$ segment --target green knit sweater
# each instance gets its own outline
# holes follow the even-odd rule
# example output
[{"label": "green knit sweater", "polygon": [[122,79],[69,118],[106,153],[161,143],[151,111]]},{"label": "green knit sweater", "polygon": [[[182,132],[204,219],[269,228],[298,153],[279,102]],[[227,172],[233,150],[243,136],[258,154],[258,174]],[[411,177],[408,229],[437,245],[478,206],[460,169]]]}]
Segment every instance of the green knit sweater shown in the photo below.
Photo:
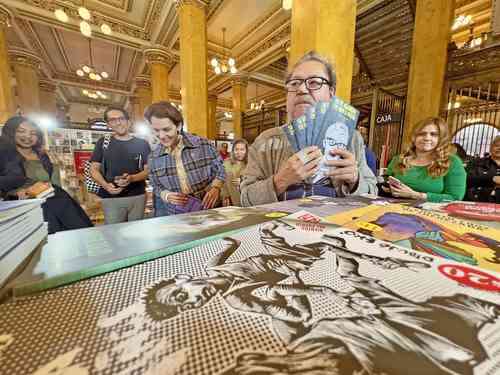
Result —
[{"label": "green knit sweater", "polygon": [[403,175],[397,168],[399,161],[399,156],[394,157],[387,168],[387,175],[395,177],[415,191],[427,194],[427,201],[432,202],[437,202],[457,200],[462,200],[466,191],[466,172],[460,159],[455,155],[450,155],[450,165],[446,174],[435,178],[428,175],[427,167],[416,166],[410,167]]}]

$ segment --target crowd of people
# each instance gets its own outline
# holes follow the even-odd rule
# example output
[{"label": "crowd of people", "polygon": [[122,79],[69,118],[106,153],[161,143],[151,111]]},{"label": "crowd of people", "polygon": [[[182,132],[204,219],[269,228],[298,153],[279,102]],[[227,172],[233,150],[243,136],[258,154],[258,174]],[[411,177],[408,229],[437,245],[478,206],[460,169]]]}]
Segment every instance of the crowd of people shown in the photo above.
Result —
[{"label": "crowd of people", "polygon": [[[393,158],[388,166],[384,182],[378,182],[372,166],[367,164],[366,147],[360,134],[356,130],[347,149],[333,149],[330,154],[336,157],[324,162],[324,176],[320,179],[311,179],[318,171],[323,155],[318,147],[311,146],[295,154],[281,126],[261,133],[251,146],[243,139],[234,140],[230,153],[227,142],[222,150],[217,150],[211,141],[183,130],[184,120],[179,110],[170,103],[161,101],[149,106],[144,115],[158,143],[152,151],[147,142],[131,134],[131,122],[125,109],[118,107],[108,107],[103,117],[113,134],[97,141],[91,160],[91,176],[101,187],[99,192],[106,224],[111,224],[142,219],[144,215],[146,178],[153,187],[154,216],[164,216],[230,205],[253,206],[312,195],[339,197],[369,193],[399,198],[436,202],[464,200],[500,203],[500,135],[492,141],[489,156],[473,160],[465,167],[461,156],[453,152],[446,122],[436,117],[426,119],[414,125],[409,148]],[[38,125],[23,116],[14,116],[5,123],[0,140],[0,191],[3,199],[26,199],[26,189],[40,181],[51,183],[56,193],[43,204],[44,219],[49,223],[49,233],[92,226],[91,222],[79,204],[62,188],[58,169],[51,161],[45,149],[43,134]],[[310,52],[301,58],[293,67],[286,80],[288,118],[292,120],[302,116],[308,108],[321,101],[329,101],[336,93],[336,75],[330,63],[315,52]]]}]

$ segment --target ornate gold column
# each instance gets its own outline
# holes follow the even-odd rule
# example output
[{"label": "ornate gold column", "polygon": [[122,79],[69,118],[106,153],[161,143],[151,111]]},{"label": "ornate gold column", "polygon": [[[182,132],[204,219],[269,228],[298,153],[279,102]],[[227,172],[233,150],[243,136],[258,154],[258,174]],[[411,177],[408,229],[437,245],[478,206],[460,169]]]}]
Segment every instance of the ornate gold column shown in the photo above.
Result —
[{"label": "ornate gold column", "polygon": [[151,67],[152,97],[152,102],[164,101],[168,101],[169,97],[168,93],[169,91],[169,72],[175,64],[175,57],[167,51],[161,48],[151,48],[145,50],[145,55],[148,63]]},{"label": "ornate gold column", "polygon": [[6,28],[8,24],[10,16],[10,13],[7,8],[0,6],[0,124],[3,124],[9,117],[13,115],[15,110],[14,99],[11,84],[11,74],[9,60],[9,56],[7,51]]},{"label": "ornate gold column", "polygon": [[207,138],[211,139],[212,140],[216,139],[218,132],[216,119],[217,103],[217,93],[215,92],[209,92],[208,95],[208,133]]},{"label": "ornate gold column", "polygon": [[447,61],[447,48],[451,31],[451,22],[453,15],[453,2],[448,0],[419,0],[417,3],[415,25],[413,35],[413,40],[409,78],[403,141],[405,147],[411,140],[411,134],[414,127],[418,122],[429,116],[438,116],[440,112],[442,93],[444,83]]},{"label": "ornate gold column", "polygon": [[37,56],[26,51],[14,50],[16,51],[11,51],[11,62],[13,65],[16,78],[17,86],[18,105],[19,105],[23,114],[28,115],[31,113],[35,113],[40,111],[39,80],[38,74],[41,61]]},{"label": "ornate gold column", "polygon": [[148,76],[141,75],[136,77],[135,81],[136,87],[134,94],[135,94],[132,100],[134,104],[134,112],[133,117],[136,122],[144,122],[144,112],[147,107],[152,103],[152,99],[151,82]]},{"label": "ornate gold column", "polygon": [[204,137],[208,137],[208,111],[207,52],[207,34],[206,9],[208,4],[208,0],[178,0],[177,5],[180,28],[180,48],[181,90],[184,120],[185,120],[189,132]]},{"label": "ornate gold column", "polygon": [[[54,121],[56,121],[57,114],[56,95],[56,84],[48,80],[42,79],[39,81],[39,85],[40,93],[39,91],[40,105],[40,112],[47,116]],[[48,151],[49,149],[49,129],[45,128],[42,128],[44,133],[45,141],[45,146]]]},{"label": "ornate gold column", "polygon": [[39,96],[40,100],[40,110],[45,113],[51,115],[49,116],[55,117],[57,108],[56,107],[56,88],[57,88],[56,84],[48,80],[41,79],[39,82],[39,86],[40,92]]},{"label": "ornate gold column", "polygon": [[247,96],[248,76],[244,74],[238,74],[233,76],[232,81],[233,107],[233,127],[235,139],[242,138],[243,134],[243,115],[247,107]]},{"label": "ornate gold column", "polygon": [[354,44],[356,21],[356,12],[357,0],[349,0],[335,1],[329,0],[294,0],[292,11],[292,24],[291,47],[289,65],[290,67],[306,53],[313,50],[328,58],[334,65],[337,76],[337,84],[336,95],[349,102],[351,94],[354,54]]}]

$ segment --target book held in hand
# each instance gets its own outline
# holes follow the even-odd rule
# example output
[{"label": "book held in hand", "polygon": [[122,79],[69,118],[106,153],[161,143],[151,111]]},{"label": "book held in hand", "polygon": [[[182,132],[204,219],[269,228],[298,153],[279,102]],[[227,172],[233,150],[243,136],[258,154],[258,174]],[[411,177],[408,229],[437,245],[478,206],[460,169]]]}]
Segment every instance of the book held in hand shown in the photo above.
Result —
[{"label": "book held in hand", "polygon": [[34,198],[39,199],[48,198],[54,195],[54,189],[49,182],[37,182],[25,190],[29,198]]},{"label": "book held in hand", "polygon": [[317,181],[324,177],[324,173],[328,170],[324,162],[337,159],[340,157],[331,155],[330,151],[333,149],[339,149],[346,150],[352,138],[359,115],[359,111],[344,101],[337,97],[333,97],[329,102],[319,102],[314,106],[308,109],[305,114],[292,121],[292,122],[283,126],[284,131],[295,152],[298,152],[310,146],[316,146],[320,148],[323,154],[323,157],[318,174],[314,177],[314,181]]}]

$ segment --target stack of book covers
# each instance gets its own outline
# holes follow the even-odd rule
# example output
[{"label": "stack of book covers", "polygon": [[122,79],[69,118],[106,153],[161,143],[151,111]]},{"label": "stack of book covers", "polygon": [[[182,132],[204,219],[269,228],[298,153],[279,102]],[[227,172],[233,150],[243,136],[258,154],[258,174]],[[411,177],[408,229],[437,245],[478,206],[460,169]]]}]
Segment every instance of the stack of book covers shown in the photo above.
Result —
[{"label": "stack of book covers", "polygon": [[44,223],[43,214],[41,206],[44,200],[30,199],[31,200],[9,201],[0,201],[0,286],[1,288],[43,240],[48,235],[48,229],[46,223]]}]

